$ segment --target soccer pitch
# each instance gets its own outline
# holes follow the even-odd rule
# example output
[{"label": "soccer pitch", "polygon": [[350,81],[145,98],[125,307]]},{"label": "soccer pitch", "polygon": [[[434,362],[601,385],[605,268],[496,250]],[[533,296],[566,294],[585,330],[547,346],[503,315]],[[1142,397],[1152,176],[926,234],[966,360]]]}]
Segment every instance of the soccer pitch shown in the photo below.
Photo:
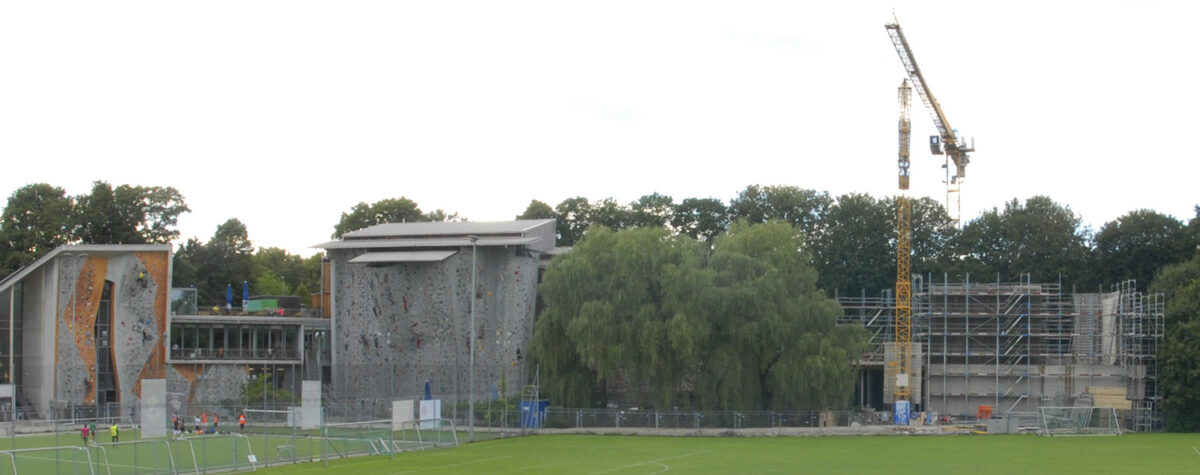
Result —
[{"label": "soccer pitch", "polygon": [[140,439],[140,430],[122,430],[120,443],[114,445],[106,432],[95,441],[85,444],[77,433],[72,432],[0,438],[0,475],[79,473],[132,474],[204,473],[226,471],[245,471],[271,464],[291,464],[297,461],[319,460],[323,457],[338,459],[414,447],[421,441],[426,445],[451,443],[454,434],[447,430],[425,429],[418,433],[413,429],[396,431],[342,426],[335,429],[304,431],[278,427],[262,428],[256,433],[247,426],[248,434],[188,435],[176,438]]},{"label": "soccer pitch", "polygon": [[1040,437],[1029,435],[960,436],[847,436],[825,437],[673,437],[573,435],[543,435],[477,442],[456,448],[397,454],[393,461],[384,456],[362,457],[331,461],[327,471],[321,463],[291,465],[258,470],[266,474],[322,473],[387,474],[426,473],[474,473],[507,474],[544,473],[585,474],[710,473],[928,474],[933,473],[996,474],[1044,473],[1071,474],[1200,473],[1200,434],[1171,434],[1157,433],[1099,437]]}]

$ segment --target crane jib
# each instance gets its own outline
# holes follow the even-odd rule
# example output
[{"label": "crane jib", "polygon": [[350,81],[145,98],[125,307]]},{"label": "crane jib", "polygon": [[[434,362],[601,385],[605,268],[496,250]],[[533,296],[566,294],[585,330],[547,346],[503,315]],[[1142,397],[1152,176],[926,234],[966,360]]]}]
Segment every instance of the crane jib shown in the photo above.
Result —
[{"label": "crane jib", "polygon": [[927,109],[942,139],[942,144],[945,148],[946,153],[956,165],[958,178],[965,177],[965,167],[969,160],[966,152],[970,151],[959,139],[947,120],[945,115],[926,83],[913,54],[898,23],[892,23],[884,25],[909,77]]}]

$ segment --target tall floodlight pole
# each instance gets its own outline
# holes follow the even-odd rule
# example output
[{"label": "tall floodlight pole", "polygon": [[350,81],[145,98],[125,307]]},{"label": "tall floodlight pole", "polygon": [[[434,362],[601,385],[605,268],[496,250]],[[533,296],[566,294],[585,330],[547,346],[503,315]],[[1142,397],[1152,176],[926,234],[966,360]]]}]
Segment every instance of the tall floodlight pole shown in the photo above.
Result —
[{"label": "tall floodlight pole", "polygon": [[477,244],[478,236],[472,235],[467,235],[472,245],[472,265],[470,299],[470,323],[468,393],[468,425],[469,429],[468,438],[468,442],[474,442],[474,378],[475,374],[474,370],[476,335],[476,309],[475,311],[477,267],[476,265],[477,253]]}]

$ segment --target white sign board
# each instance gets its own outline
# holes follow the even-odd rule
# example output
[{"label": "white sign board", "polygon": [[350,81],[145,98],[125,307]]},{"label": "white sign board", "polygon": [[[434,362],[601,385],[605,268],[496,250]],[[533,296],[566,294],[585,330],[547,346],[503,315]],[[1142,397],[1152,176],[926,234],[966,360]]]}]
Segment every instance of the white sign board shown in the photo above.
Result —
[{"label": "white sign board", "polygon": [[141,383],[141,395],[139,415],[141,420],[136,422],[141,426],[141,438],[165,437],[167,433],[167,408],[166,379],[142,379]]},{"label": "white sign board", "polygon": [[0,398],[12,398],[14,391],[14,384],[0,384]]},{"label": "white sign board", "polygon": [[909,375],[906,373],[898,373],[896,376],[896,386],[903,388],[909,386]]},{"label": "white sign board", "polygon": [[393,430],[402,430],[414,420],[414,405],[412,400],[399,400],[392,403],[392,426]]},{"label": "white sign board", "polygon": [[437,419],[441,418],[441,400],[421,400],[419,412],[421,421],[420,426],[423,429],[432,429],[437,428]]},{"label": "white sign board", "polygon": [[311,429],[318,428],[321,424],[321,380],[306,380],[302,381],[301,408],[301,420],[300,427],[303,429]]}]

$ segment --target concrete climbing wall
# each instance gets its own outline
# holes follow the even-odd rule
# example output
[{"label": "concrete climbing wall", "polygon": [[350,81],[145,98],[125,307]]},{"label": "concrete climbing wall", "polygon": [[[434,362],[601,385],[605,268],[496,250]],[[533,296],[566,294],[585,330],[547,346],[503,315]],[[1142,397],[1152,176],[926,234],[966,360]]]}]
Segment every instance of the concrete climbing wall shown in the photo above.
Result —
[{"label": "concrete climbing wall", "polygon": [[161,379],[165,373],[165,361],[162,343],[165,339],[166,309],[166,253],[143,253],[110,259],[110,280],[114,281],[114,298],[115,310],[112,321],[116,376],[122,413],[127,414],[139,405],[141,391],[138,382],[141,378]]},{"label": "concrete climbing wall", "polygon": [[[447,400],[466,399],[467,381],[472,255],[469,247],[438,263],[406,263],[377,267],[346,262],[359,253],[343,252],[331,253],[335,290],[335,359],[333,395],[340,403],[379,403],[422,393],[424,382],[429,381],[435,398]],[[533,258],[515,256],[511,247],[478,248],[476,319],[477,323],[475,392],[480,400],[487,397],[505,376],[508,393],[518,392],[524,373],[524,360],[532,333],[536,292],[537,261]]]},{"label": "concrete climbing wall", "polygon": [[96,309],[100,299],[106,274],[107,261],[98,257],[72,256],[61,259],[59,263],[54,362],[53,399],[81,404],[95,403],[95,357],[93,327]]},{"label": "concrete climbing wall", "polygon": [[160,379],[165,374],[165,350],[162,346],[167,325],[166,307],[169,255],[166,251],[104,256],[67,256],[59,260],[54,392],[53,399],[76,404],[95,404],[97,382],[95,321],[105,282],[113,282],[112,296],[111,337],[115,378],[122,414],[133,414],[140,403],[140,378]]},{"label": "concrete climbing wall", "polygon": [[[190,415],[220,407],[226,406],[230,400],[237,401],[247,377],[247,371],[245,365],[208,365],[174,364],[167,371],[167,412]],[[230,417],[232,413],[225,416]]]}]

